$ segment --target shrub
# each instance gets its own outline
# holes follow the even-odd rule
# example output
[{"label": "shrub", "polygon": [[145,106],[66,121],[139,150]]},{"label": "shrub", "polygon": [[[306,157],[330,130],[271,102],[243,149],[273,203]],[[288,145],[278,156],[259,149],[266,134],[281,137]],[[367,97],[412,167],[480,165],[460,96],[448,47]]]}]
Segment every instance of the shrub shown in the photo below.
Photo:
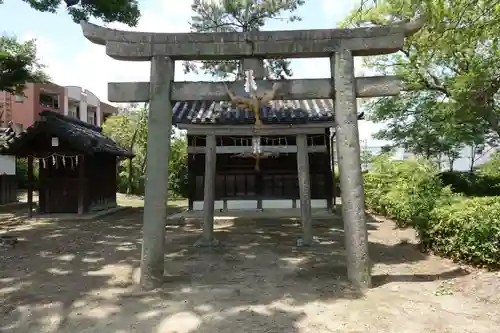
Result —
[{"label": "shrub", "polygon": [[430,249],[438,254],[477,265],[496,267],[500,266],[500,197],[485,197],[481,198],[465,198],[450,204],[438,206],[430,213],[430,219],[425,228],[419,228],[420,239],[425,248]]},{"label": "shrub", "polygon": [[[28,167],[27,158],[17,158],[16,161],[16,174],[17,184],[19,189],[27,189],[28,187]],[[38,164],[35,160],[34,163],[33,173],[34,179],[34,189],[38,191]]]},{"label": "shrub", "polygon": [[480,166],[479,165],[478,171],[480,175],[488,177],[494,179],[500,179],[500,152],[496,152],[496,153],[492,155],[490,159],[485,163]]},{"label": "shrub", "polygon": [[434,165],[424,160],[392,161],[388,155],[382,155],[375,158],[373,164],[373,169],[365,175],[365,199],[366,207],[374,212],[388,216],[395,219],[399,226],[408,226],[418,221],[427,220],[431,211],[438,204],[452,199],[452,194],[450,188],[443,188],[438,175],[438,171]]},{"label": "shrub", "polygon": [[477,172],[471,172],[449,171],[440,173],[440,178],[443,184],[450,186],[454,193],[460,193],[469,196],[500,196],[500,175],[496,175],[489,173],[484,173],[480,170]]},{"label": "shrub", "polygon": [[445,177],[454,178],[454,183],[466,189],[473,189],[472,183],[477,189],[481,181],[488,178],[483,174],[478,174],[476,178],[460,178],[461,174],[439,174],[437,170],[432,164],[422,160],[392,161],[386,156],[376,157],[373,166],[373,170],[365,175],[365,198],[367,208],[375,212],[393,218],[399,226],[414,226],[418,234],[423,248],[432,250],[436,253],[457,260],[464,261],[471,264],[493,267],[500,267],[500,196],[469,198],[452,193],[451,187],[443,187],[441,181]]}]

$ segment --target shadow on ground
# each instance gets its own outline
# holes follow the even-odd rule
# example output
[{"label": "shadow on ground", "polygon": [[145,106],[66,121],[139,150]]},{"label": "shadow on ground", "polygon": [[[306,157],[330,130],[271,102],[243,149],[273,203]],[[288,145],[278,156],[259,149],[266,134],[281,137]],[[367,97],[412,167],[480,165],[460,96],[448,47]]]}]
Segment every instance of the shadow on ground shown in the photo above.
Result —
[{"label": "shadow on ground", "polygon": [[[63,221],[28,225],[16,216],[0,216],[0,228],[20,238],[17,248],[0,250],[0,330],[7,332],[181,332],[197,333],[234,332],[298,332],[304,313],[295,309],[311,302],[333,302],[340,299],[356,299],[363,296],[347,284],[342,223],[338,217],[317,222],[315,226],[315,245],[309,248],[296,248],[296,240],[300,235],[300,227],[297,222],[289,220],[261,220],[237,219],[232,223],[216,226],[215,237],[221,241],[222,246],[210,249],[193,247],[200,234],[199,225],[167,226],[166,279],[163,289],[150,293],[135,292],[135,286],[140,259],[142,208],[131,209],[96,221]],[[392,265],[416,262],[426,259],[425,255],[418,252],[413,244],[386,244],[374,237],[375,241],[370,242],[370,254],[375,264]],[[374,285],[379,286],[392,281],[420,281],[449,278],[465,273],[456,271],[431,274],[380,274],[374,276]],[[376,233],[382,225],[372,218],[369,223],[371,233]]]}]

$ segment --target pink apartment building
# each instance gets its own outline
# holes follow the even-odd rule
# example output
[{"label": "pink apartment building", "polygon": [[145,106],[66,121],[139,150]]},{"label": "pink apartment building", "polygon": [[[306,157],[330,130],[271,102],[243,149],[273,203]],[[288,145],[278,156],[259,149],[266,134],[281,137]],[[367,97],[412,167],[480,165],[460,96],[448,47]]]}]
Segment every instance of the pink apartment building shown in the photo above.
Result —
[{"label": "pink apartment building", "polygon": [[43,110],[51,110],[59,112],[66,115],[72,116],[86,122],[100,126],[108,116],[118,113],[117,108],[101,101],[91,92],[76,86],[60,86],[52,83],[40,84],[28,83],[24,92],[24,96],[20,95],[13,95],[0,90],[0,127],[3,127],[11,121],[15,126],[17,130],[23,130],[31,125],[40,118],[39,113]]}]

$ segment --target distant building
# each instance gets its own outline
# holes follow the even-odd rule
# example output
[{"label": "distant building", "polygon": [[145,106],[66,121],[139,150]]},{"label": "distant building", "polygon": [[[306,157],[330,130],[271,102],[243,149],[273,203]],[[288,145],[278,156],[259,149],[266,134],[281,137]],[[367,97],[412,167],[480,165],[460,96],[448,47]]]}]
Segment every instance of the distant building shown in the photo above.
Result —
[{"label": "distant building", "polygon": [[[489,161],[494,154],[498,151],[497,148],[487,146],[481,153],[473,156],[474,150],[470,147],[464,147],[460,153],[460,157],[453,162],[453,171],[469,171],[472,163],[475,168]],[[398,147],[394,147],[392,151],[392,156],[393,160],[407,160],[418,157],[414,154],[407,151],[403,148]],[[361,144],[361,152],[369,151],[374,157],[382,152],[382,146],[374,146],[364,145],[364,140]],[[441,168],[443,171],[450,170],[450,165],[449,161],[445,156],[441,160]],[[363,171],[371,169],[371,164],[365,162],[362,157],[362,167]],[[335,161],[335,165],[337,165],[336,160]]]},{"label": "distant building", "polygon": [[48,110],[71,116],[93,125],[101,126],[105,119],[109,116],[118,112],[117,108],[113,106],[100,101],[93,93],[80,87],[72,86],[60,86],[53,83],[40,84],[28,83],[24,91],[24,95],[16,95],[8,93],[4,91],[0,91],[0,127],[6,127],[11,121],[17,132],[25,129],[40,119],[39,113],[43,110]]}]

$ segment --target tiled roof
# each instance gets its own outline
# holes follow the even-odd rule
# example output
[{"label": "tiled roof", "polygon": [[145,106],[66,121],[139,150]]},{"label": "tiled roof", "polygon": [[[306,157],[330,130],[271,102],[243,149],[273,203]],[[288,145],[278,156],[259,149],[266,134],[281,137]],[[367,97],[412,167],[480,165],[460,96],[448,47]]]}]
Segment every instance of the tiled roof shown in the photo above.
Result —
[{"label": "tiled roof", "polygon": [[11,137],[0,146],[0,154],[7,155],[15,155],[22,148],[31,143],[36,136],[42,133],[47,133],[66,140],[76,150],[85,153],[107,153],[116,156],[125,156],[130,157],[134,155],[131,152],[121,147],[111,139],[102,134],[100,127],[94,126],[79,120],[51,111],[43,111],[40,113],[41,119],[28,128],[18,136]]},{"label": "tiled roof", "polygon": [[0,145],[1,145],[10,140],[16,136],[14,129],[10,126],[6,128],[0,128]]},{"label": "tiled roof", "polygon": [[[253,124],[255,121],[255,115],[247,109],[238,107],[228,102],[194,101],[180,101],[175,104],[173,110],[173,124]],[[279,123],[287,124],[300,123],[323,122],[330,122],[334,121],[334,102],[330,99],[315,99],[311,100],[279,100],[273,101],[267,106],[263,106],[260,113],[261,119],[264,124]]]}]

